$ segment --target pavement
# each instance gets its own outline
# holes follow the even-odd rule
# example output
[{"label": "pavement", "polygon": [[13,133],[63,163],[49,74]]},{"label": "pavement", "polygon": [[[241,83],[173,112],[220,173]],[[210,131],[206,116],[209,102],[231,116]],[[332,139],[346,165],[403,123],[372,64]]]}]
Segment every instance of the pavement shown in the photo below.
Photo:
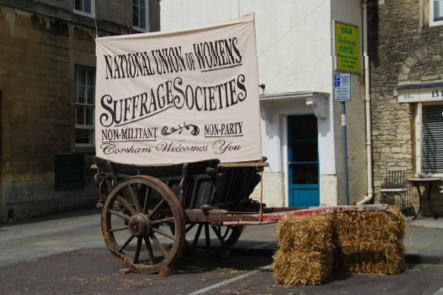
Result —
[{"label": "pavement", "polygon": [[[100,211],[96,209],[86,210],[45,217],[18,224],[0,226],[0,267],[6,266],[72,251],[88,249],[106,249],[101,233],[100,222]],[[414,221],[411,217],[405,217],[408,225],[407,233],[404,239],[406,262],[413,264],[443,264],[443,217],[436,220],[430,217],[420,217]],[[260,256],[271,256],[277,248],[276,224],[269,225],[251,226],[246,227],[239,240],[231,250],[232,254],[237,255]]]}]

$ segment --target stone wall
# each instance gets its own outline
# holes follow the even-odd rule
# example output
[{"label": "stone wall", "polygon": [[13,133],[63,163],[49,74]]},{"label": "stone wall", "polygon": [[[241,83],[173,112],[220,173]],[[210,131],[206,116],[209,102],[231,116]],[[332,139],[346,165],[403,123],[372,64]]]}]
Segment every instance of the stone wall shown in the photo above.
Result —
[{"label": "stone wall", "polygon": [[[380,188],[386,183],[387,167],[407,167],[410,175],[416,174],[415,119],[416,103],[407,104],[399,104],[396,87],[401,84],[442,81],[443,77],[441,74],[443,53],[442,46],[443,26],[429,27],[427,23],[428,10],[427,1],[412,0],[408,1],[386,0],[382,1],[371,1],[368,8],[369,26],[369,40],[372,128],[374,189],[376,202],[385,202],[380,193]],[[443,214],[443,201],[439,194],[438,188],[435,188],[434,197],[438,196],[434,203],[437,213]],[[415,189],[411,189],[413,205],[418,206],[418,199]],[[429,210],[425,207],[424,214],[429,214]]]},{"label": "stone wall", "polygon": [[[71,209],[89,207],[95,203],[97,194],[92,186],[90,169],[86,169],[87,184],[84,190],[66,191],[54,191],[54,158],[56,154],[70,154],[74,149],[73,137],[75,112],[73,91],[74,87],[74,64],[95,66],[95,32],[91,29],[59,20],[5,6],[0,6],[0,36],[1,40],[0,55],[0,88],[3,94],[2,107],[3,135],[2,139],[3,149],[2,161],[3,167],[3,188],[2,201],[4,208],[2,213],[4,222],[7,214],[10,219],[24,219],[55,212],[67,211]],[[93,156],[88,154],[85,158],[89,159]]]},{"label": "stone wall", "polygon": [[[98,199],[97,189],[92,183],[92,172],[90,168],[94,154],[94,148],[81,149],[75,146],[75,114],[74,81],[75,65],[95,67],[95,44],[96,32],[94,19],[72,13],[72,7],[65,7],[67,2],[72,6],[72,1],[51,1],[0,0],[0,90],[1,116],[0,149],[2,161],[0,167],[0,223],[10,222],[48,214],[73,210],[94,206]],[[132,23],[128,22],[131,17],[131,1],[102,1],[96,0],[97,6],[102,8],[97,14],[97,20],[100,36],[131,33]],[[85,189],[65,190],[55,190],[55,156],[62,154],[83,154],[85,158]],[[150,4],[153,8],[151,13],[155,14],[151,19],[151,30],[159,30],[159,4],[157,0],[151,0]],[[128,10],[122,14],[120,5],[127,3]],[[108,10],[104,10],[105,3],[110,5]],[[116,18],[113,14],[118,14],[121,18]]]}]

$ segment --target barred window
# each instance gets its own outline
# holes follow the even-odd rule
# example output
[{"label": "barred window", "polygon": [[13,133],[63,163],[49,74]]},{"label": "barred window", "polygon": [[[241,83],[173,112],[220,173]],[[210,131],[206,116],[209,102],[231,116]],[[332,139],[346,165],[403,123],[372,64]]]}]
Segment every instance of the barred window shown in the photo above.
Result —
[{"label": "barred window", "polygon": [[422,172],[429,174],[443,173],[443,105],[428,105],[423,107],[422,112],[422,153],[423,157],[422,164]]}]

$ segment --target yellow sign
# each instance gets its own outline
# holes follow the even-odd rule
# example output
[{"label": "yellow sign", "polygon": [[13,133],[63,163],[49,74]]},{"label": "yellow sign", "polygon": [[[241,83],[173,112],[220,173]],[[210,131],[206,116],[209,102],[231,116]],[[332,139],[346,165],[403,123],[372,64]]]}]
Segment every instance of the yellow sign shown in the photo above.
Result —
[{"label": "yellow sign", "polygon": [[359,43],[359,31],[357,26],[349,25],[338,22],[335,22],[335,47],[336,69],[339,70],[354,72],[360,72],[360,66]]}]

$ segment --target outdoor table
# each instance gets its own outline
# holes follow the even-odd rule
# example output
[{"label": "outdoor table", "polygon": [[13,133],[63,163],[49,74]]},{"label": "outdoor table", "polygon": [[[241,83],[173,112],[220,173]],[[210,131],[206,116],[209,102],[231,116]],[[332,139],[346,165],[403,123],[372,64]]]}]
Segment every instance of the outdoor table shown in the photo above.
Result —
[{"label": "outdoor table", "polygon": [[424,178],[419,177],[417,178],[409,178],[408,181],[414,184],[418,192],[419,196],[419,209],[417,213],[414,217],[413,219],[415,220],[421,212],[421,208],[422,200],[426,200],[422,196],[421,192],[420,187],[421,184],[425,186],[428,185],[428,202],[432,216],[436,219],[438,218],[433,211],[431,201],[431,191],[433,186],[435,182],[438,182],[442,180],[442,178],[438,178],[434,177]]}]

